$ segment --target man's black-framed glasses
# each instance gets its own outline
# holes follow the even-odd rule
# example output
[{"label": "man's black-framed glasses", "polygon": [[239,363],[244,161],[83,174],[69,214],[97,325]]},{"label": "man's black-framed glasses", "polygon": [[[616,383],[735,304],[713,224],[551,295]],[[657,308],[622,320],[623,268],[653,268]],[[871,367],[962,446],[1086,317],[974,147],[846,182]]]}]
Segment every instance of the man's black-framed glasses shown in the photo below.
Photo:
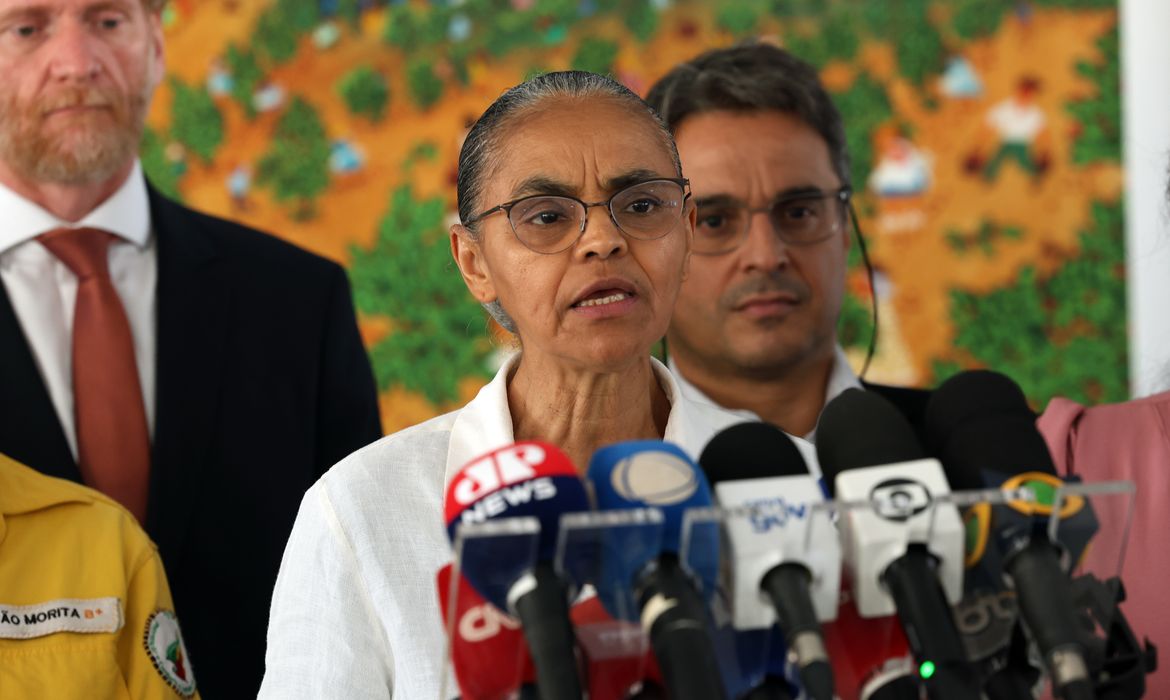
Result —
[{"label": "man's black-framed glasses", "polygon": [[800,246],[818,243],[840,233],[845,222],[845,215],[852,192],[849,186],[829,191],[813,190],[780,196],[764,207],[752,208],[737,200],[717,197],[699,202],[694,247],[695,254],[716,255],[730,252],[740,247],[747,238],[752,216],[762,213],[766,214],[775,234],[787,244]]},{"label": "man's black-framed glasses", "polygon": [[495,206],[466,221],[464,225],[471,225],[498,211],[505,212],[515,236],[525,246],[537,253],[554,254],[568,249],[583,235],[587,222],[589,207],[605,206],[614,225],[625,235],[635,239],[650,240],[661,238],[677,228],[690,194],[687,190],[690,181],[683,178],[663,178],[639,182],[618,191],[605,201],[588,203],[573,197],[556,195],[532,195]]}]

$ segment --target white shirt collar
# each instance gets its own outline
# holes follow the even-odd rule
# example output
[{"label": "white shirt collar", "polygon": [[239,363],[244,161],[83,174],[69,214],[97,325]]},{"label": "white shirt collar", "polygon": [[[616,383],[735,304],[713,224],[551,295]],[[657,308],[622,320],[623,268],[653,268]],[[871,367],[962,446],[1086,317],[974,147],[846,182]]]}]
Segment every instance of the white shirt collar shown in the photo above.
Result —
[{"label": "white shirt collar", "polygon": [[[849,363],[841,346],[837,345],[835,349],[833,366],[826,385],[825,404],[831,401],[847,389],[853,388],[862,389],[863,385]],[[714,401],[686,379],[674,362],[673,358],[668,358],[669,368],[676,379],[683,396],[692,401],[718,406]],[[746,420],[756,421],[761,420],[755,413],[745,409],[720,408],[739,415]],[[806,440],[815,443],[816,428],[802,437]]]},{"label": "white shirt collar", "polygon": [[[451,429],[444,479],[445,485],[468,462],[490,451],[509,445],[515,441],[507,394],[507,381],[521,355],[517,353],[504,362],[492,381],[482,388],[475,398],[460,410]],[[650,357],[653,371],[671,406],[663,440],[677,445],[696,460],[710,437],[724,428],[744,420],[738,413],[723,409],[711,403],[702,404],[689,400],[680,387],[681,380],[656,359]]]},{"label": "white shirt collar", "polygon": [[149,198],[140,162],[136,160],[129,175],[116,192],[77,223],[66,222],[0,183],[0,212],[4,213],[5,223],[0,229],[0,254],[44,233],[62,227],[89,227],[108,231],[141,248],[147,244],[150,233]]}]

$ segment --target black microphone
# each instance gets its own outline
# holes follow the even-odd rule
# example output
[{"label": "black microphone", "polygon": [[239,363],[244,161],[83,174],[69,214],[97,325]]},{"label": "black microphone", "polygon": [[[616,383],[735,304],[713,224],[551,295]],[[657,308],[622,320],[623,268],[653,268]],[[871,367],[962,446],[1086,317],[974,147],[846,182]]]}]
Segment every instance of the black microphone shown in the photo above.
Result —
[{"label": "black microphone", "polygon": [[[953,483],[970,488],[985,488],[985,471],[993,470],[1019,483],[1021,475],[1054,485],[1060,483],[1047,446],[1035,425],[1035,417],[1018,385],[1005,375],[985,370],[963,372],[947,380],[934,392],[926,411],[926,428],[929,441],[934,445]],[[1071,580],[1061,562],[1063,548],[1046,535],[1047,518],[1019,512],[1008,506],[993,507],[991,528],[1003,569],[1015,587],[1020,613],[1046,664],[1057,696],[1071,700],[1096,697],[1086,656],[1086,634],[1080,630]]]},{"label": "black microphone", "polygon": [[[591,458],[588,475],[600,511],[641,511],[649,507],[658,508],[663,517],[662,539],[656,550],[619,551],[619,542],[605,542],[601,570],[595,581],[601,601],[616,618],[635,610],[647,633],[670,697],[676,700],[721,700],[727,696],[710,629],[707,603],[702,592],[714,591],[719,559],[719,540],[716,531],[699,528],[692,531],[686,563],[681,560],[684,516],[687,509],[709,507],[713,501],[704,474],[681,448],[661,441],[642,440],[619,443],[598,449]],[[625,598],[633,593],[633,605]]]},{"label": "black microphone", "polygon": [[[833,677],[819,620],[835,618],[839,590],[840,552],[835,530],[825,511],[814,524],[811,505],[824,499],[818,482],[809,474],[807,465],[793,441],[778,427],[761,421],[736,424],[715,435],[703,450],[699,461],[722,507],[748,506],[757,509],[751,523],[732,521],[726,529],[731,551],[736,627],[770,627],[773,618],[761,604],[761,594],[767,595],[792,658],[798,667],[803,688],[813,700],[833,700]],[[809,527],[816,542],[806,549],[802,539]],[[813,601],[813,589],[819,593],[820,615]],[[765,689],[756,689],[762,698]]]},{"label": "black microphone", "polygon": [[897,612],[929,697],[937,699],[980,699],[980,693],[950,607],[961,597],[964,532],[956,507],[935,500],[951,491],[938,461],[927,458],[909,423],[888,401],[870,392],[850,388],[826,405],[818,425],[817,454],[831,492],[846,502],[869,501],[873,508],[846,508],[840,519],[847,568],[851,571],[858,612],[865,618]]}]

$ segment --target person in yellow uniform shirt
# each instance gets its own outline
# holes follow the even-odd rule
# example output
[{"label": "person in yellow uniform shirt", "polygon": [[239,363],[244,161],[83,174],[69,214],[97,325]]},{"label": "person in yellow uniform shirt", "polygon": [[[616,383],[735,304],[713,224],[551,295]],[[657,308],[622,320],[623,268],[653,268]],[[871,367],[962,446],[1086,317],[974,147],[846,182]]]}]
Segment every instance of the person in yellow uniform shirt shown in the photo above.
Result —
[{"label": "person in yellow uniform shirt", "polygon": [[75,483],[45,476],[0,454],[0,697],[6,700],[95,698],[148,700],[198,697],[195,679],[172,602],[170,590],[156,548],[128,511],[103,494]]}]

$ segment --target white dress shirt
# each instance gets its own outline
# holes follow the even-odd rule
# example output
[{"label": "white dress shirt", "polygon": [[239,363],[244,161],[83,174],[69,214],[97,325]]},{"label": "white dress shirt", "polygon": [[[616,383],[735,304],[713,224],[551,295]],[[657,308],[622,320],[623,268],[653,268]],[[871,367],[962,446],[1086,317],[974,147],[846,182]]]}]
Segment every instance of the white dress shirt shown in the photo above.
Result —
[{"label": "white dress shirt", "polygon": [[[835,350],[833,367],[826,385],[825,405],[847,389],[854,388],[863,389],[861,382],[849,363],[842,348],[838,345]],[[713,405],[740,416],[743,421],[760,421],[762,419],[753,412],[745,409],[733,409],[722,407],[685,378],[672,358],[668,358],[669,367],[677,382],[683,396],[692,401]],[[816,427],[801,438],[815,445]],[[810,470],[818,479],[821,475],[818,466],[810,462]]]},{"label": "white dress shirt", "polygon": [[6,220],[0,230],[0,277],[48,391],[75,460],[78,456],[72,382],[72,328],[78,278],[35,238],[56,228],[87,227],[108,231],[119,237],[109,246],[109,267],[114,287],[122,301],[129,322],[149,431],[153,435],[155,370],[157,257],[151,226],[147,188],[140,164],[136,163],[128,178],[112,196],[77,223],[67,223],[0,184],[0,210]]},{"label": "white dress shirt", "polygon": [[[443,515],[445,485],[469,460],[515,441],[507,398],[507,379],[519,356],[511,358],[469,404],[461,409],[391,435],[352,454],[330,470],[306,493],[285,552],[273,596],[261,698],[384,698],[432,700],[439,697],[443,676],[447,674],[447,694],[454,697],[459,691],[446,666],[446,639],[436,593],[436,572],[452,558]],[[672,406],[663,438],[696,458],[712,435],[742,419],[714,406],[691,402],[682,396],[669,370],[654,360],[654,371]],[[816,460],[812,445],[797,440],[806,460]]]}]

